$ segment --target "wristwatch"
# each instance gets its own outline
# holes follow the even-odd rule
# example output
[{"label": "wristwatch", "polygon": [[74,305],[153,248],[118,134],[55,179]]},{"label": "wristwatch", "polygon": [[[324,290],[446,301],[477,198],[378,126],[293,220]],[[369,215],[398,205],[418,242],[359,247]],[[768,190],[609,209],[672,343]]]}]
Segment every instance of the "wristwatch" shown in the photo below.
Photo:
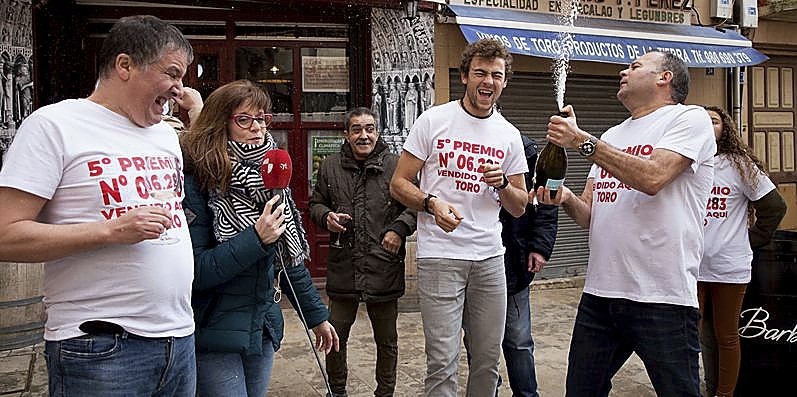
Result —
[{"label": "wristwatch", "polygon": [[434,214],[429,207],[429,203],[432,198],[437,198],[437,196],[432,194],[427,194],[423,201],[423,211],[429,214],[434,215]]},{"label": "wristwatch", "polygon": [[596,146],[599,140],[595,136],[590,135],[589,137],[577,146],[578,151],[581,156],[588,157],[594,154],[596,149]]},{"label": "wristwatch", "polygon": [[505,174],[504,176],[503,174],[503,180],[502,184],[497,187],[494,188],[499,191],[504,189],[509,185],[509,181]]}]

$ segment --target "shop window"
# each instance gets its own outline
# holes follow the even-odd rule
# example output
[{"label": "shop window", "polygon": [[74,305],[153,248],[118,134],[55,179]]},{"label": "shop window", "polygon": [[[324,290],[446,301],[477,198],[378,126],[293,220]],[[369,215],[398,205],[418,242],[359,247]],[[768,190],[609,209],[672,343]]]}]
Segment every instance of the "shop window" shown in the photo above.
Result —
[{"label": "shop window", "polygon": [[307,146],[308,154],[308,191],[312,191],[317,181],[317,173],[320,165],[326,157],[332,154],[340,152],[341,145],[344,141],[344,137],[342,131],[334,131],[314,130],[309,132],[309,141]]},{"label": "shop window", "polygon": [[[226,25],[224,21],[188,21],[166,20],[171,24],[177,27],[187,39],[226,39]],[[106,37],[111,28],[118,19],[112,19],[96,18],[88,20],[87,29],[89,36],[96,37]]]},{"label": "shop window", "polygon": [[183,34],[187,39],[226,39],[226,23],[223,21],[179,21],[169,20],[168,22],[176,26]]},{"label": "shop window", "polygon": [[285,150],[289,150],[289,146],[288,137],[289,131],[285,130],[270,130],[269,132],[274,139],[278,148]]},{"label": "shop window", "polygon": [[340,122],[350,103],[349,59],[344,48],[301,48],[302,98],[301,107],[302,121],[329,122]]},{"label": "shop window", "polygon": [[198,54],[197,59],[197,78],[199,82],[218,81],[219,79],[219,71],[218,67],[219,63],[218,55],[214,54]]},{"label": "shop window", "polygon": [[196,64],[195,79],[188,78],[194,88],[198,90],[202,96],[202,98],[206,98],[216,89],[222,85],[220,77],[219,66],[220,62],[218,54],[212,53],[196,53]]},{"label": "shop window", "polygon": [[235,31],[235,38],[239,40],[292,40],[315,41],[347,41],[348,33],[347,25],[343,24],[321,24],[299,23],[277,23],[271,22],[267,23],[257,22],[236,22]]},{"label": "shop window", "polygon": [[293,120],[292,109],[292,93],[294,81],[293,64],[293,52],[292,48],[272,47],[237,47],[235,51],[235,79],[247,79],[260,86],[269,93],[272,101],[272,112],[275,116],[275,121],[284,122]]}]

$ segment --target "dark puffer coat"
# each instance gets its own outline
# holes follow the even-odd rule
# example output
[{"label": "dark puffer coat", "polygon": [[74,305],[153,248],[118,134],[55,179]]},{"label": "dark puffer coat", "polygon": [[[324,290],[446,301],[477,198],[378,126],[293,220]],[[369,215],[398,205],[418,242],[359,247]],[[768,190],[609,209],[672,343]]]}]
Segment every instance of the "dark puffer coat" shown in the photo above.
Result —
[{"label": "dark puffer coat", "polygon": [[[367,302],[381,302],[396,299],[404,294],[404,265],[405,245],[403,241],[397,256],[382,248],[381,241],[387,231],[394,231],[404,240],[416,230],[416,213],[391,197],[389,190],[389,185],[399,157],[389,151],[386,144],[379,138],[373,151],[366,160],[359,162],[355,159],[348,141],[342,144],[341,151],[326,158],[321,165],[317,175],[317,182],[309,202],[311,219],[326,230],[326,219],[329,212],[346,212],[354,217],[341,237],[342,248],[329,247],[326,293],[332,298],[355,299]],[[330,238],[336,238],[336,232]]]},{"label": "dark puffer coat", "polygon": [[[192,302],[196,326],[195,337],[196,349],[201,352],[221,352],[251,354],[262,354],[262,341],[264,336],[270,338],[275,351],[279,349],[284,329],[284,321],[279,304],[274,302],[275,252],[274,244],[263,246],[252,225],[232,238],[221,243],[216,240],[213,230],[213,213],[207,205],[208,197],[201,192],[194,177],[186,173],[184,208],[189,225],[195,261]],[[308,270],[303,266],[286,267],[287,276],[281,275],[280,286],[284,296],[288,297],[294,307],[299,304],[311,329],[328,319],[328,311],[314,286]],[[290,293],[287,277],[289,277],[298,298]]]},{"label": "dark puffer coat", "polygon": [[[528,271],[527,261],[529,253],[534,252],[541,254],[547,261],[550,257],[553,250],[558,227],[558,207],[540,204],[536,206],[528,204],[522,216],[515,218],[503,209],[499,213],[499,219],[502,224],[502,240],[506,248],[504,259],[508,293],[510,295],[514,295],[529,285],[534,278],[534,274]],[[530,172],[525,175],[525,182],[528,189],[533,188],[534,184],[532,179],[538,152],[536,142],[522,134],[525,155]]]}]

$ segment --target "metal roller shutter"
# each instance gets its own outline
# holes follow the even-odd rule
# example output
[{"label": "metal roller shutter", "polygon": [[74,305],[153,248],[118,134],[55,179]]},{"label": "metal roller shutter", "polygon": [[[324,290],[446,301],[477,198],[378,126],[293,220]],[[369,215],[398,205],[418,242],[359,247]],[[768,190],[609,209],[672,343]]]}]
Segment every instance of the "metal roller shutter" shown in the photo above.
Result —
[{"label": "metal roller shutter", "polygon": [[[522,133],[530,136],[542,147],[545,143],[546,127],[549,117],[557,111],[552,81],[550,74],[529,73],[516,73],[512,77],[499,102],[504,116],[518,128]],[[574,106],[581,128],[597,136],[629,116],[628,111],[615,97],[618,87],[619,76],[568,76],[566,96],[566,102]],[[544,278],[568,277],[585,273],[588,256],[588,232],[577,225],[560,209],[559,228],[555,248],[550,262],[538,276]],[[582,192],[591,163],[572,151],[568,151],[568,167],[567,184],[577,195]],[[457,69],[450,69],[451,99],[461,98],[465,92]]]}]

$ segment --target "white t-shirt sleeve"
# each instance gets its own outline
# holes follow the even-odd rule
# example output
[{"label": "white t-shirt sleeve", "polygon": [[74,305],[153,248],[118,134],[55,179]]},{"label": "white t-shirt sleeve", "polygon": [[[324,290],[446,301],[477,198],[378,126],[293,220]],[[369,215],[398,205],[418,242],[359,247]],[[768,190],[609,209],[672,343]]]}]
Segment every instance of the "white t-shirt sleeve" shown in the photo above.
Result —
[{"label": "white t-shirt sleeve", "polygon": [[510,148],[507,154],[507,157],[502,167],[505,174],[510,176],[521,174],[528,172],[528,164],[525,157],[525,152],[522,140],[518,131],[510,143]]},{"label": "white t-shirt sleeve", "polygon": [[420,116],[413,125],[413,126],[404,144],[403,149],[421,160],[425,160],[430,156],[432,152],[430,128],[430,119],[427,112]]},{"label": "white t-shirt sleeve", "polygon": [[[756,168],[756,176],[757,181],[755,189],[754,191],[751,186],[745,184],[744,195],[751,201],[757,201],[776,188],[774,184],[767,175],[766,175],[760,170]],[[748,163],[747,167],[756,167],[753,165]]]},{"label": "white t-shirt sleeve", "polygon": [[692,160],[691,166],[692,172],[696,171],[701,159],[705,157],[704,151],[708,150],[704,144],[704,134],[708,131],[713,132],[712,124],[707,112],[703,108],[697,107],[688,107],[679,114],[670,124],[662,137],[656,144],[656,149],[666,149],[680,154]]},{"label": "white t-shirt sleeve", "polygon": [[3,162],[3,167],[0,173],[0,185],[33,194],[48,200],[52,198],[61,180],[64,167],[64,146],[63,137],[57,125],[41,114],[34,113],[26,118],[19,128]]}]

